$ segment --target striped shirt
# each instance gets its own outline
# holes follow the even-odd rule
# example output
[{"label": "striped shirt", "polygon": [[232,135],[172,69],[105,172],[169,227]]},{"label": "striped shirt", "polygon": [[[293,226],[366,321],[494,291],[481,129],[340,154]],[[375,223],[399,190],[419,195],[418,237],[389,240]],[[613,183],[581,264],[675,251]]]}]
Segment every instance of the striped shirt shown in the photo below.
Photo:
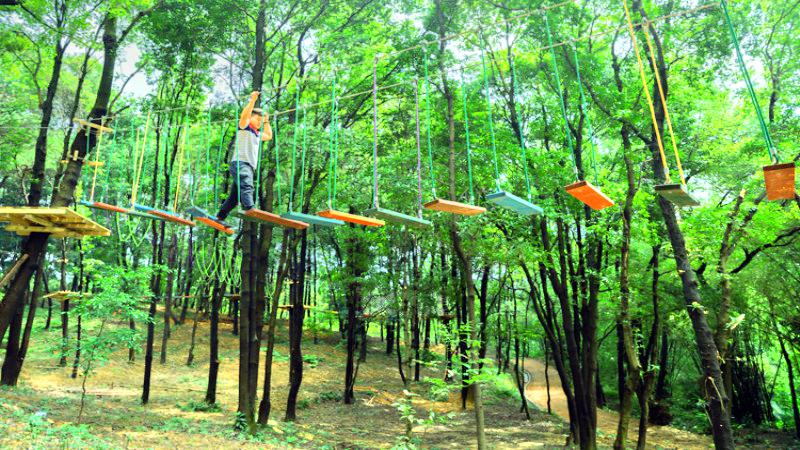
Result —
[{"label": "striped shirt", "polygon": [[231,162],[239,160],[238,161],[250,164],[255,169],[257,165],[259,155],[260,133],[249,125],[247,127],[238,129],[237,140],[237,151]]}]

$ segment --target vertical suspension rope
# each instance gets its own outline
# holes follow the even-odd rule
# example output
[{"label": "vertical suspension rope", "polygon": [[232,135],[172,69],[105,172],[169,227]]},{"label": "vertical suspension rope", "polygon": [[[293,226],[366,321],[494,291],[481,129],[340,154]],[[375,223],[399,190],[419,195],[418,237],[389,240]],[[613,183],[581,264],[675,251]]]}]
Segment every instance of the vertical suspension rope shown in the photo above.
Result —
[{"label": "vertical suspension rope", "polygon": [[275,147],[276,180],[275,182],[278,208],[280,208],[281,204],[281,174],[280,163],[279,140],[279,116],[276,115],[275,117],[273,138]]},{"label": "vertical suspension rope", "polygon": [[298,79],[296,84],[295,101],[294,122],[293,127],[292,150],[290,176],[290,185],[288,210],[293,212],[294,183],[296,164],[296,154],[298,129],[300,110],[299,104],[300,90],[300,80]]},{"label": "vertical suspension rope", "polygon": [[[496,190],[501,191],[500,180],[499,167],[496,146],[496,141],[493,122],[492,113],[491,93],[490,92],[485,60],[485,53],[482,47],[481,52],[481,60],[483,84],[486,99],[487,115],[487,124],[490,136],[493,161],[495,178]],[[482,37],[480,41],[484,41]]]},{"label": "vertical suspension rope", "polygon": [[573,170],[576,178],[579,178],[579,173],[574,152],[574,145],[572,139],[566,108],[565,100],[556,58],[549,21],[547,13],[545,13],[544,18],[549,46],[551,55],[551,62],[553,67],[556,84],[559,96],[559,103],[564,123],[565,134],[568,146],[570,158],[573,164]]},{"label": "vertical suspension rope", "polygon": [[301,213],[304,205],[305,177],[305,168],[307,145],[307,113],[306,106],[303,104],[302,111],[303,116],[302,125],[302,140],[301,163],[299,195],[299,206]]},{"label": "vertical suspension rope", "polygon": [[378,155],[377,151],[378,131],[377,91],[377,65],[379,58],[377,54],[373,60],[372,85],[373,134],[373,208],[379,208],[378,179]]},{"label": "vertical suspension rope", "polygon": [[[116,131],[117,127],[115,125],[114,131],[112,136],[112,140],[109,147],[108,160],[107,167],[105,171],[105,180],[103,188],[103,197],[104,201],[108,201],[108,193],[110,181],[110,177],[112,158],[115,152],[117,144],[117,135]],[[122,129],[121,123],[119,129]],[[115,204],[117,203],[115,198],[114,203]]]},{"label": "vertical suspension rope", "polygon": [[416,77],[414,80],[414,93],[415,115],[415,132],[417,155],[417,196],[418,204],[417,213],[419,218],[422,218],[422,191],[421,168],[422,164],[421,157],[420,121],[419,112],[419,81]]},{"label": "vertical suspension rope", "polygon": [[[138,167],[135,171],[136,172],[135,181],[132,189],[131,204],[131,209],[133,209],[136,202],[141,175],[143,170],[144,156],[146,149],[146,144],[152,110],[149,110],[147,116],[144,131],[142,138]],[[139,140],[138,135],[139,132],[137,128],[137,144]]]},{"label": "vertical suspension rope", "polygon": [[[522,121],[517,106],[518,101],[515,101],[513,106],[517,117],[517,121],[519,129],[519,139],[526,185],[527,197],[528,202],[532,201],[532,192],[528,168],[527,154]],[[512,92],[518,93],[518,87],[514,61],[515,57],[514,53],[509,48],[509,62],[512,86]]]},{"label": "vertical suspension rope", "polygon": [[462,67],[461,74],[461,85],[463,109],[465,132],[465,139],[467,159],[469,178],[468,176],[469,185],[470,203],[474,203],[474,185],[472,175],[471,150],[471,145],[469,129],[469,119],[467,102],[468,98],[467,86],[464,77],[464,71]]},{"label": "vertical suspension rope", "polygon": [[426,47],[422,48],[424,64],[425,96],[425,106],[426,132],[429,166],[429,170],[431,181],[431,188],[434,199],[437,197],[436,192],[436,184],[433,166],[433,160],[431,134],[430,103],[430,92],[428,68],[428,57]]},{"label": "vertical suspension rope", "polygon": [[175,190],[175,196],[172,211],[177,211],[177,207],[179,198],[180,190],[183,165],[185,157],[185,149],[187,137],[191,130],[191,126],[184,120],[184,132],[180,143],[178,149],[178,167],[176,179]]},{"label": "vertical suspension rope", "polygon": [[720,0],[724,16],[731,36],[738,62],[747,90],[756,113],[760,128],[762,132],[769,156],[776,163],[780,162],[778,153],[773,141],[757,97],[740,48],[739,40],[731,19],[727,6],[726,0]]},{"label": "vertical suspension rope", "polygon": [[685,186],[686,182],[678,150],[675,136],[669,112],[667,101],[655,57],[655,51],[648,32],[651,26],[651,22],[647,21],[645,25],[648,28],[642,30],[650,55],[653,71],[658,89],[660,99],[662,103],[670,137],[677,166],[682,184]]},{"label": "vertical suspension rope", "polygon": [[596,150],[594,140],[594,132],[589,115],[586,101],[582,84],[579,59],[577,49],[577,44],[573,48],[574,59],[580,100],[580,107],[585,117],[588,131],[590,148],[590,154],[595,184],[598,184],[598,176],[596,160]]},{"label": "vertical suspension rope", "polygon": [[636,57],[643,90],[645,94],[649,109],[659,151],[666,180],[667,183],[671,183],[671,179],[662,141],[661,134],[659,129],[657,123],[653,101],[648,88],[643,63],[641,57],[630,14],[626,0],[623,0],[623,6],[627,21],[629,33]]},{"label": "vertical suspension rope", "polygon": [[336,126],[336,71],[332,70],[331,97],[331,116],[329,124],[329,143],[328,196],[328,209],[334,209],[335,172],[336,168],[335,148],[337,139],[335,130]]}]

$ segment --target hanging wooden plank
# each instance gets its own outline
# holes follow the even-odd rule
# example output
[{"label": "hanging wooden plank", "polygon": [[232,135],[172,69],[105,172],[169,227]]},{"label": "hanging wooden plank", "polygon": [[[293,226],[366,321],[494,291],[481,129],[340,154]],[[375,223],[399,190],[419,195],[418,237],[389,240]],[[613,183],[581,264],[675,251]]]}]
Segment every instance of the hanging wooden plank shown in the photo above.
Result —
[{"label": "hanging wooden plank", "polygon": [[196,206],[192,206],[185,211],[197,221],[214,229],[222,232],[228,235],[234,234],[234,230],[228,225],[212,216],[203,209]]},{"label": "hanging wooden plank", "polygon": [[498,191],[487,195],[487,200],[500,206],[511,210],[523,215],[537,215],[543,213],[543,209],[540,207],[511,193],[504,191]]},{"label": "hanging wooden plank", "polygon": [[235,213],[233,214],[245,220],[277,225],[282,227],[300,230],[308,228],[309,224],[304,222],[284,218],[277,214],[265,211],[256,208],[252,208],[249,210]]},{"label": "hanging wooden plank", "polygon": [[614,201],[605,195],[601,190],[585,180],[582,180],[564,187],[568,193],[594,210],[600,210],[615,205]]},{"label": "hanging wooden plank", "polygon": [[385,225],[385,221],[373,218],[343,212],[331,209],[327,209],[316,213],[320,216],[357,224],[376,227]]},{"label": "hanging wooden plank", "polygon": [[407,225],[414,227],[421,228],[427,227],[431,225],[431,221],[384,208],[377,207],[379,208],[372,208],[365,211],[366,215],[378,218],[387,221]]},{"label": "hanging wooden plank", "polygon": [[311,224],[329,227],[342,225],[346,222],[340,220],[309,214],[299,212],[289,211],[281,215],[283,217],[287,219],[304,222]]},{"label": "hanging wooden plank", "polygon": [[84,206],[86,206],[93,209],[97,209],[115,212],[120,213],[128,213],[127,209],[106,203],[102,202],[80,201],[79,203]]},{"label": "hanging wooden plank", "polygon": [[766,166],[763,167],[766,191],[768,200],[780,200],[793,199],[795,195],[795,162],[784,163]]},{"label": "hanging wooden plank", "polygon": [[472,216],[484,213],[486,212],[486,208],[454,201],[437,198],[423,205],[426,209],[457,214],[461,215]]},{"label": "hanging wooden plank", "polygon": [[701,204],[689,194],[685,186],[679,183],[674,184],[666,184],[654,186],[657,193],[669,201],[678,206],[685,207],[699,206]]}]

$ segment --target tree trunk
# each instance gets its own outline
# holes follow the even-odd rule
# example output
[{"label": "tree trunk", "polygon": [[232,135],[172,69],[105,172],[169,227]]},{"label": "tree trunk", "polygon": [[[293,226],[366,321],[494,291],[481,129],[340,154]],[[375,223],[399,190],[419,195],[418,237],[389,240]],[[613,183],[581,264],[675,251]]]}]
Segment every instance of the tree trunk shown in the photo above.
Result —
[{"label": "tree trunk", "polygon": [[303,323],[305,315],[303,302],[305,285],[306,266],[308,249],[307,242],[307,230],[301,230],[299,260],[294,265],[294,282],[290,288],[291,305],[289,322],[290,368],[289,379],[290,385],[288,394],[286,411],[284,421],[292,421],[296,420],[296,401],[301,386],[303,374],[302,339]]}]

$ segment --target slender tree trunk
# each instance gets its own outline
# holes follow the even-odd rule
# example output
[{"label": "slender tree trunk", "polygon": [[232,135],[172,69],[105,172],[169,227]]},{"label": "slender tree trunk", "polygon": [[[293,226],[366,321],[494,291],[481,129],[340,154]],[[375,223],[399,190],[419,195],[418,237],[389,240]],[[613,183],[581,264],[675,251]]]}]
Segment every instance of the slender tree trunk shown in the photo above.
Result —
[{"label": "slender tree trunk", "polygon": [[303,374],[302,339],[303,323],[305,315],[303,300],[305,285],[306,266],[308,249],[307,242],[307,231],[302,229],[300,239],[299,261],[294,265],[295,279],[290,289],[291,294],[291,305],[289,325],[290,351],[290,372],[289,377],[290,385],[288,394],[286,411],[284,421],[294,421],[296,417],[296,401],[301,386]]}]

